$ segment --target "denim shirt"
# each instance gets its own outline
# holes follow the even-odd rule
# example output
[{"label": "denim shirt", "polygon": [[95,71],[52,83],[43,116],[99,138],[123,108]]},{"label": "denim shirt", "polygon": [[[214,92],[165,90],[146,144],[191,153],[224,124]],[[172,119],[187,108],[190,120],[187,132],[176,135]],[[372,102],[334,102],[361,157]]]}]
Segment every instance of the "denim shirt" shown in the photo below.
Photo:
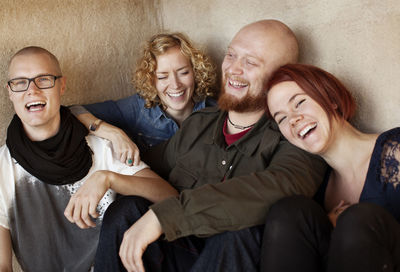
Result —
[{"label": "denim shirt", "polygon": [[[84,105],[85,108],[96,117],[105,121],[124,130],[128,135],[136,144],[142,153],[150,147],[168,139],[175,134],[179,127],[177,123],[171,118],[157,105],[151,108],[146,108],[144,99],[143,99],[137,94],[115,101],[111,100],[93,104]],[[196,103],[193,109],[193,112],[207,107],[216,105],[215,99],[207,98],[204,100]]]}]

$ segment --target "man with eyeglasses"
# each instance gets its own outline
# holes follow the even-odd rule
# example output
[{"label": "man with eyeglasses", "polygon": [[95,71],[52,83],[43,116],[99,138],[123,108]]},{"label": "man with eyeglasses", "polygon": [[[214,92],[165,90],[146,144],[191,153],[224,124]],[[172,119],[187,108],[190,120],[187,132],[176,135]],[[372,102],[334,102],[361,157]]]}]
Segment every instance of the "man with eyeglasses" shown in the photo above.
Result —
[{"label": "man with eyeglasses", "polygon": [[39,47],[26,47],[17,52],[11,59],[9,64],[7,88],[16,113],[8,127],[6,143],[0,150],[0,271],[12,271],[12,247],[21,266],[24,271],[89,271],[92,265],[97,246],[100,227],[104,211],[115,198],[116,193],[138,195],[156,202],[170,196],[176,195],[176,190],[150,170],[144,163],[131,167],[113,158],[110,143],[106,140],[88,134],[88,130],[73,116],[67,108],[60,105],[60,99],[66,88],[66,79],[62,74],[58,60],[51,52]]}]

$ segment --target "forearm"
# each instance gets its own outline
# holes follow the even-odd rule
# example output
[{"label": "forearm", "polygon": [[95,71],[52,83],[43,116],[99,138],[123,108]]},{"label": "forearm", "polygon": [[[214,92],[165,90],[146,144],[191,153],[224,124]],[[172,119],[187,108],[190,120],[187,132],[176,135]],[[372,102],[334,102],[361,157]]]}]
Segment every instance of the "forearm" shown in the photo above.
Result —
[{"label": "forearm", "polygon": [[12,271],[12,253],[11,238],[9,230],[4,228],[0,226],[0,272],[8,272]]},{"label": "forearm", "polygon": [[151,170],[147,168],[137,172],[134,176],[119,174],[114,172],[110,172],[109,181],[109,187],[118,193],[124,195],[135,195],[140,196],[149,200],[154,203],[158,202],[172,196],[178,196],[178,192],[166,181],[160,177]]},{"label": "forearm", "polygon": [[183,190],[178,199],[168,199],[151,207],[157,216],[162,226],[166,239],[173,240],[183,236],[193,235],[202,236],[210,236],[225,231],[233,231],[264,223],[269,207],[282,197],[299,194],[311,197],[316,191],[323,178],[327,166],[322,160],[288,145],[282,145],[275,154],[270,164],[265,170],[231,178],[222,183],[210,184],[191,190]]}]

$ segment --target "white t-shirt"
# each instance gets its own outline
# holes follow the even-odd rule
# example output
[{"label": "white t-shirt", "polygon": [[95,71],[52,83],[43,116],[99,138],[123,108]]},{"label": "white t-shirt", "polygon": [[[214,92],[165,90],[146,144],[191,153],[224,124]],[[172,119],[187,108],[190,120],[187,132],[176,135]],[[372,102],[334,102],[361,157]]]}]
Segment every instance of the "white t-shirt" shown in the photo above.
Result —
[{"label": "white t-shirt", "polygon": [[6,145],[0,147],[0,225],[10,230],[15,253],[24,271],[88,271],[94,259],[102,217],[109,204],[115,200],[116,193],[110,190],[105,194],[98,206],[99,217],[96,221],[96,227],[89,229],[81,229],[67,220],[63,214],[70,198],[93,172],[100,170],[108,170],[127,175],[132,175],[148,166],[142,162],[139,166],[128,166],[114,158],[110,141],[91,135],[86,137],[89,146],[93,152],[92,158],[93,164],[88,174],[83,179],[72,184],[64,185],[50,185],[39,180],[24,169],[12,158]]}]

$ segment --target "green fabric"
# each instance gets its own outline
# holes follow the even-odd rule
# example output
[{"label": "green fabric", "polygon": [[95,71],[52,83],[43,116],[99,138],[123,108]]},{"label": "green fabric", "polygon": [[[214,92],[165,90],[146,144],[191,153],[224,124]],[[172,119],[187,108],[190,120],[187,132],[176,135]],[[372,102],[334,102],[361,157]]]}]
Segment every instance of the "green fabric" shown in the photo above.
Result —
[{"label": "green fabric", "polygon": [[158,146],[145,155],[144,159],[148,164],[181,192],[179,198],[170,198],[151,206],[161,223],[166,239],[171,240],[190,235],[205,237],[225,231],[233,231],[264,223],[270,205],[282,197],[297,194],[312,196],[316,191],[323,178],[327,165],[319,158],[309,154],[295,147],[286,141],[280,133],[273,121],[268,119],[264,116],[258,122],[246,135],[229,147],[225,144],[222,128],[227,112],[222,112],[215,108],[211,108],[192,114],[183,124],[180,130],[167,142]]}]

